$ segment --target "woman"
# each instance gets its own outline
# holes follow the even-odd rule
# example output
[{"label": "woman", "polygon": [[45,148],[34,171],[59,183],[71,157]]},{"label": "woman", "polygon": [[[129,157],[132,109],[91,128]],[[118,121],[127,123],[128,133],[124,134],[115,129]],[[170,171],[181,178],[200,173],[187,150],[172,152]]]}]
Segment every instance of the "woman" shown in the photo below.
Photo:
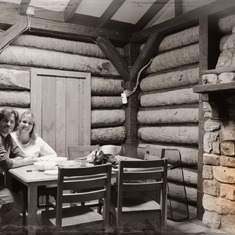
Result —
[{"label": "woman", "polygon": [[[55,151],[40,137],[35,133],[35,120],[34,116],[32,112],[28,110],[23,113],[20,117],[19,121],[19,125],[17,131],[11,134],[13,138],[18,145],[21,149],[27,156],[31,156],[38,160],[38,158],[43,157],[48,158],[53,157],[57,157],[57,155]],[[54,197],[56,196],[56,187],[39,187],[38,190],[38,198],[41,196],[46,195],[50,195]],[[23,189],[23,185],[13,188],[16,192]],[[27,197],[26,194],[25,188],[23,192],[25,194],[25,198]],[[38,203],[39,205],[39,200]]]},{"label": "woman", "polygon": [[[36,160],[29,156],[27,157],[18,146],[13,139],[10,134],[13,131],[17,128],[18,121],[19,117],[18,112],[12,109],[4,109],[0,111],[0,167],[3,171],[11,168],[18,167],[26,165],[31,165]],[[15,224],[19,220],[20,216],[20,210],[14,202],[14,198],[11,192],[3,182],[1,182],[0,191],[0,225]]]},{"label": "woman", "polygon": [[13,138],[18,145],[23,151],[26,155],[32,156],[36,158],[44,156],[51,157],[56,157],[57,155],[55,151],[40,137],[35,133],[35,119],[33,113],[30,111],[25,111],[21,116],[19,122],[19,126],[17,131],[11,134]]}]

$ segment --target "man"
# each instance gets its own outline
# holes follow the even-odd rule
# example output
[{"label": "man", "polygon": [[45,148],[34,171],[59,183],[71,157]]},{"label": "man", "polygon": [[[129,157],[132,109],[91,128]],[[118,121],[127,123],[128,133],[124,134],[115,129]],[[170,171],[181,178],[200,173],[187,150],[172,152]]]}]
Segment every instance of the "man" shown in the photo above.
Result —
[{"label": "man", "polygon": [[[34,164],[32,163],[36,161],[30,157],[24,158],[26,157],[24,154],[12,138],[10,134],[11,132],[16,130],[18,123],[19,117],[18,112],[13,109],[4,109],[0,111],[0,167],[3,171],[12,168]],[[1,182],[0,191],[0,225],[15,224],[20,216],[20,210],[14,202],[14,198],[11,192],[7,187],[4,182]]]}]

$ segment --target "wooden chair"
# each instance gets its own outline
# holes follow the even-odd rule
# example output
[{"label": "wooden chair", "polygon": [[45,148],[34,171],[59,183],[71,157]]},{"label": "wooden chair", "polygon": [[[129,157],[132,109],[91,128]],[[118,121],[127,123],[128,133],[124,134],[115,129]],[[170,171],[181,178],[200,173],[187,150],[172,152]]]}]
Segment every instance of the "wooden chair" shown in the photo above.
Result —
[{"label": "wooden chair", "polygon": [[[93,151],[95,150],[99,150],[100,145],[80,145],[76,146],[68,146],[68,159],[71,160],[80,159],[82,160]],[[102,205],[103,203],[101,199],[99,202],[92,202],[93,204],[93,206],[97,206],[98,207],[98,211],[101,215]],[[85,203],[86,202],[81,203],[84,205]]]},{"label": "wooden chair", "polygon": [[99,145],[85,145],[83,146],[68,146],[68,157],[70,160],[79,159],[79,158],[81,159],[83,158],[92,152],[92,151],[97,150],[99,149]]},{"label": "wooden chair", "polygon": [[[68,146],[68,158],[69,160],[73,160],[81,158],[81,159],[92,152],[92,151],[97,150],[99,149],[99,145],[86,145],[82,146]],[[56,187],[41,187],[39,188],[38,203],[38,207],[41,208],[48,208],[53,207],[54,203],[50,203],[50,196],[56,197]],[[43,200],[41,200],[45,202],[44,203],[40,202],[39,199],[40,196],[44,196],[47,197]],[[100,203],[100,207],[99,211],[101,212],[101,201]]]},{"label": "wooden chair", "polygon": [[[86,231],[90,228],[95,230],[92,232],[97,232],[96,229],[97,229],[96,225],[101,223],[103,229],[103,224],[107,229],[109,222],[108,211],[110,199],[111,171],[111,164],[107,164],[103,165],[90,167],[70,168],[65,167],[63,168],[59,167],[58,180],[58,184],[56,204],[56,210],[42,211],[42,217],[43,221],[47,224],[55,225],[61,228],[65,227],[76,226],[76,229],[84,229],[85,225]],[[89,200],[98,200],[103,198],[104,204],[103,214],[101,215],[87,205],[85,207],[79,203]]]},{"label": "wooden chair", "polygon": [[[165,158],[168,160],[168,168],[171,168],[168,172],[168,180],[167,189],[168,195],[167,193],[168,202],[167,200],[168,219],[174,221],[182,221],[189,218],[189,210],[188,205],[187,203],[185,204],[181,203],[181,207],[180,208],[177,203],[175,206],[175,204],[171,202],[174,201],[178,199],[177,197],[174,197],[175,192],[174,192],[176,187],[179,194],[180,194],[182,198],[180,199],[187,202],[187,197],[186,190],[184,183],[184,177],[181,156],[181,154],[178,148],[163,148],[147,145],[146,148],[144,159],[147,160],[154,160],[158,159]],[[181,179],[181,183],[174,187],[174,191],[172,190],[170,186],[169,186],[171,182],[175,182],[180,179]]]},{"label": "wooden chair", "polygon": [[[144,221],[152,222],[153,227],[160,230],[165,228],[166,212],[166,195],[167,173],[167,159],[159,159],[161,160],[137,161],[120,161],[117,188],[117,200],[113,199],[110,207],[110,211],[116,219],[116,226],[118,231],[120,231],[130,225],[129,230],[132,226],[132,224],[137,225]],[[160,193],[161,198],[160,202],[156,202],[157,194]],[[160,224],[157,228],[157,217],[159,215]],[[149,229],[148,225],[144,224],[145,229]],[[140,221],[140,223],[136,222]]]},{"label": "wooden chair", "polygon": [[148,145],[147,145],[145,149],[144,160],[155,160],[164,158],[165,150],[164,148],[155,147]]}]

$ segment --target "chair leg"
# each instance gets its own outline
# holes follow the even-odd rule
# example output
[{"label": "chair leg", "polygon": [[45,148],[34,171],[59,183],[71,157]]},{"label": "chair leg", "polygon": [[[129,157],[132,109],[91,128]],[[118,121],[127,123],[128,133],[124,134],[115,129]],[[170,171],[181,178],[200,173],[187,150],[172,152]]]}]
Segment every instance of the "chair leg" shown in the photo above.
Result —
[{"label": "chair leg", "polygon": [[102,200],[98,200],[100,201],[97,203],[99,203],[97,211],[99,214],[102,214],[102,207],[103,201]]},{"label": "chair leg", "polygon": [[48,211],[49,209],[49,195],[46,195],[46,209],[44,210]]},{"label": "chair leg", "polygon": [[23,208],[22,215],[23,213],[23,221],[22,221],[24,226],[26,226],[26,208]]}]

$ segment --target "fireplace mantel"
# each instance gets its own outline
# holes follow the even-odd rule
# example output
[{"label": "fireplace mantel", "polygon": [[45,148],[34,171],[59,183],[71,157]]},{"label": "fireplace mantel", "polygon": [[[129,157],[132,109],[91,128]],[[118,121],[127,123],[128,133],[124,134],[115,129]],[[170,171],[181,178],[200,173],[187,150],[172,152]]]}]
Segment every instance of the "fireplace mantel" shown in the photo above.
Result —
[{"label": "fireplace mantel", "polygon": [[216,92],[220,92],[225,91],[223,92],[235,90],[235,82],[231,82],[233,83],[225,83],[211,84],[197,85],[193,87],[193,91],[196,93],[203,93]]},{"label": "fireplace mantel", "polygon": [[[223,83],[209,84],[205,84],[197,85],[193,87],[193,91],[196,93],[200,93],[221,92],[230,92],[234,90],[235,90],[235,82],[231,82],[227,83]],[[201,72],[202,75],[209,74],[214,74],[218,75],[222,73],[224,73],[235,72],[235,67],[223,67],[219,68],[210,70],[205,70]]]}]

